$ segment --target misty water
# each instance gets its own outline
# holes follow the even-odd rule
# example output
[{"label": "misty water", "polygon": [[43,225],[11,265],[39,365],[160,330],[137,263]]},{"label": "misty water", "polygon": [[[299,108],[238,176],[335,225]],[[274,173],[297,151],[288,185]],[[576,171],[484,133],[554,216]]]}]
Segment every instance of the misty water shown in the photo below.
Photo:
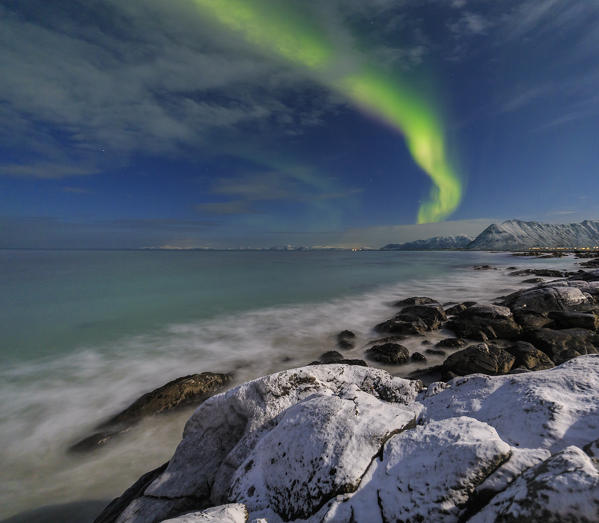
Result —
[{"label": "misty water", "polygon": [[[430,296],[444,302],[472,299],[484,302],[520,287],[520,279],[506,275],[508,265],[572,266],[574,260],[529,260],[502,254],[463,252],[355,252],[339,251],[285,252],[152,251],[8,251],[0,251],[0,391],[2,399],[0,406],[0,518],[48,505],[93,500],[107,500],[119,494],[142,474],[166,461],[173,453],[190,410],[146,420],[101,450],[83,455],[68,455],[65,449],[105,418],[130,404],[136,397],[179,376],[206,371],[233,372],[235,384],[281,369],[304,365],[334,347],[335,333],[348,328],[357,333],[357,345],[346,356],[362,358],[365,342],[373,337],[372,326],[393,314],[392,301],[415,295]],[[414,364],[387,370],[402,375],[418,367]],[[492,264],[500,270],[474,271],[472,265]],[[406,340],[409,350],[420,350],[420,339]]]}]

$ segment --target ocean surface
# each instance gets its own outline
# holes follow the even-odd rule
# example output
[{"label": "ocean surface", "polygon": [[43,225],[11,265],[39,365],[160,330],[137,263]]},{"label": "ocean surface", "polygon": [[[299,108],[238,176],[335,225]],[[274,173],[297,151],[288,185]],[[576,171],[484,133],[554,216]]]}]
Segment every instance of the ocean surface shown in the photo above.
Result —
[{"label": "ocean surface", "polygon": [[[66,447],[87,434],[96,424],[129,404],[140,395],[180,376],[205,371],[234,372],[236,384],[278,370],[304,365],[335,346],[335,333],[347,328],[357,333],[357,345],[347,356],[362,358],[365,343],[374,337],[372,326],[394,314],[390,302],[413,295],[430,296],[447,303],[473,299],[484,303],[520,287],[521,279],[508,276],[507,266],[574,266],[573,259],[543,260],[517,258],[505,253],[435,252],[369,252],[325,251],[298,252],[172,251],[28,251],[0,250],[0,447],[0,519],[51,505],[102,503],[118,495],[143,473],[163,463],[172,455],[190,410],[146,420],[119,439],[91,454],[73,456],[66,453]],[[418,367],[410,365],[389,370],[402,376]],[[421,350],[419,338],[405,342],[410,350]],[[491,264],[499,270],[476,271],[473,265]],[[36,520],[31,514],[17,520]],[[35,514],[52,514],[49,508]]]}]

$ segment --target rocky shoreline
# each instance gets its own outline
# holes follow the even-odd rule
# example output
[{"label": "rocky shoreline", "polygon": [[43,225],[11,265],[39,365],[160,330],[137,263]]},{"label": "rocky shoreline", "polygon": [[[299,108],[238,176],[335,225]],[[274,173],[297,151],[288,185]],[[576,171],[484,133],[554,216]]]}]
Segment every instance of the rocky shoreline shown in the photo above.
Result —
[{"label": "rocky shoreline", "polygon": [[[491,305],[469,301],[442,304],[431,297],[410,297],[393,304],[398,313],[372,328],[378,337],[357,348],[353,331],[339,331],[335,347],[309,366],[266,376],[212,397],[227,386],[231,376],[207,373],[182,378],[148,394],[71,448],[86,451],[102,445],[143,417],[194,403],[201,404],[187,424],[182,441],[170,462],[143,477],[98,517],[97,522],[161,521],[177,516],[176,521],[246,521],[264,517],[269,521],[516,521],[536,519],[580,521],[599,521],[599,475],[596,462],[599,431],[599,355],[599,270],[568,271],[509,268],[511,276],[533,276],[541,279],[514,293],[496,298]],[[409,361],[423,367],[400,378],[370,365],[401,369]],[[421,351],[409,350],[402,341],[420,339]],[[426,359],[444,357],[442,364],[430,366]],[[434,345],[427,337],[448,334]],[[569,495],[556,491],[563,480]],[[365,359],[354,357],[359,350]],[[399,473],[407,466],[410,474]]]}]

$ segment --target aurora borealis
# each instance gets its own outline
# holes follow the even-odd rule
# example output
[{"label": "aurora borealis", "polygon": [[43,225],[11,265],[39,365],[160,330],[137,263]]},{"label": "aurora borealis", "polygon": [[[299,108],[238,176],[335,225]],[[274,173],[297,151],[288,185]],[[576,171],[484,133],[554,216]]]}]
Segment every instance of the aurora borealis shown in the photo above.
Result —
[{"label": "aurora borealis", "polygon": [[341,93],[364,110],[378,117],[404,135],[410,152],[418,166],[429,175],[434,185],[428,200],[422,203],[418,212],[418,223],[436,222],[449,216],[458,206],[461,200],[462,188],[460,179],[449,160],[441,120],[435,109],[435,104],[421,96],[412,88],[376,70],[374,66],[368,65],[368,56],[354,51],[348,53],[346,48],[342,53],[308,16],[291,8],[289,4],[267,0],[192,0],[198,6],[225,27],[242,35],[249,42],[266,52],[270,52],[300,67],[304,67],[320,81],[331,88]]},{"label": "aurora borealis", "polygon": [[53,248],[132,248],[170,246],[185,248],[268,248],[272,246],[370,247],[447,235],[475,235],[491,223],[515,218],[552,224],[599,218],[597,203],[599,152],[596,129],[599,116],[599,3],[574,0],[424,0],[54,0],[0,1],[0,64],[0,247]]}]

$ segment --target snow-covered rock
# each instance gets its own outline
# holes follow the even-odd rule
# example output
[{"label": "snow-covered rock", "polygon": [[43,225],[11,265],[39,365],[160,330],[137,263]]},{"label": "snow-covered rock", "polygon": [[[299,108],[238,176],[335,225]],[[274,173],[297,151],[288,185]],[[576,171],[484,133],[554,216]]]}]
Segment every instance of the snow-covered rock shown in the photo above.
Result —
[{"label": "snow-covered rock", "polygon": [[248,512],[246,507],[242,504],[228,504],[211,508],[202,511],[190,513],[171,519],[165,520],[164,523],[246,523],[248,520]]},{"label": "snow-covered rock", "polygon": [[169,465],[118,517],[118,522],[156,522],[174,518],[176,522],[218,521],[257,521],[275,523],[286,521],[334,522],[435,521],[599,521],[599,475],[597,468],[599,421],[599,355],[581,356],[553,369],[506,376],[473,375],[432,385],[422,392],[420,383],[394,377],[379,369],[338,365],[296,369],[261,378],[208,400],[196,410],[186,427],[182,441]]},{"label": "snow-covered rock", "polygon": [[510,457],[510,446],[501,440],[492,426],[467,417],[459,417],[443,422],[432,422],[395,436],[386,443],[382,459],[375,462],[364,479],[362,487],[347,501],[338,503],[331,507],[325,517],[326,521],[355,521],[381,522],[390,521],[457,521],[463,506],[480,483]]},{"label": "snow-covered rock", "polygon": [[451,380],[448,387],[437,394],[428,398],[423,402],[424,408],[420,416],[419,422],[448,419],[458,416],[469,416],[493,426],[504,441],[517,448],[541,448],[556,452],[569,445],[577,445],[581,448],[595,438],[591,435],[599,432],[599,355],[590,355],[573,359],[550,370],[500,376],[474,375]]},{"label": "snow-covered rock", "polygon": [[[216,505],[244,499],[256,510],[271,503],[290,516],[306,514],[325,498],[341,491],[355,489],[360,478],[387,437],[413,423],[420,407],[414,400],[422,386],[420,382],[394,378],[383,370],[341,365],[326,365],[285,371],[250,382],[208,400],[196,410],[186,425],[182,440],[167,468],[122,514],[118,521],[141,522],[160,521],[190,502],[206,505]],[[305,496],[294,497],[302,492]]]},{"label": "snow-covered rock", "polygon": [[599,473],[591,458],[576,446],[568,446],[563,450],[527,470],[510,484],[507,488],[493,498],[480,512],[469,520],[473,523],[489,523],[511,521],[543,521],[547,523],[574,522],[590,522],[599,521]]},{"label": "snow-covered rock", "polygon": [[580,223],[566,224],[544,224],[536,222],[527,222],[519,220],[509,220],[499,224],[492,224],[468,245],[468,249],[487,250],[512,250],[525,249],[537,247],[542,248],[569,247],[567,248],[588,247],[599,245],[599,221],[591,221],[587,220]]}]

